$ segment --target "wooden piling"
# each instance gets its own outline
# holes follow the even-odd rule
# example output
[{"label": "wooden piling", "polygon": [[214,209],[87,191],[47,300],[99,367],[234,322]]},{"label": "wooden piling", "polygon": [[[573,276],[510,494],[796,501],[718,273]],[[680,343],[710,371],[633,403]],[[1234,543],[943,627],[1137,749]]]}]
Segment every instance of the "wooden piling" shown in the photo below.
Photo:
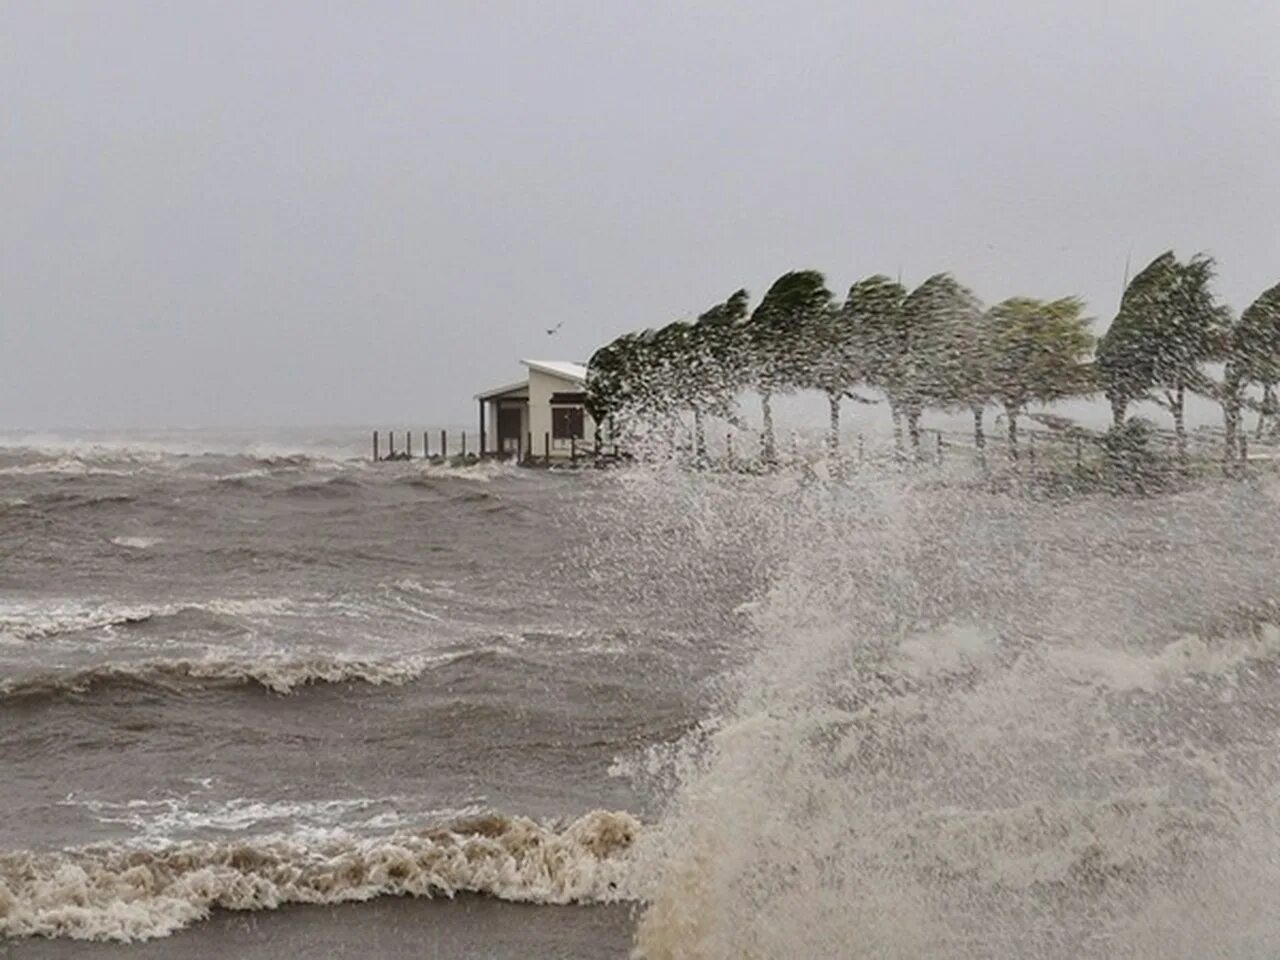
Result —
[{"label": "wooden piling", "polygon": [[429,436],[428,431],[424,430],[423,433],[423,456],[424,460],[430,458],[429,445]]},{"label": "wooden piling", "polygon": [[394,439],[394,431],[388,431],[388,438],[389,450],[388,459],[394,459],[396,453]]},{"label": "wooden piling", "polygon": [[466,432],[464,429],[461,434],[461,447],[460,451],[461,457],[465,460],[467,453]]},{"label": "wooden piling", "polygon": [[380,458],[379,453],[379,432],[375,429],[372,434],[373,461],[378,462]]},{"label": "wooden piling", "polygon": [[405,445],[406,443],[405,455],[407,459],[412,459],[412,431],[406,430],[405,433]]},{"label": "wooden piling", "polygon": [[448,454],[447,451],[447,430],[442,429],[440,433],[441,435],[440,454],[443,459],[447,459]]}]

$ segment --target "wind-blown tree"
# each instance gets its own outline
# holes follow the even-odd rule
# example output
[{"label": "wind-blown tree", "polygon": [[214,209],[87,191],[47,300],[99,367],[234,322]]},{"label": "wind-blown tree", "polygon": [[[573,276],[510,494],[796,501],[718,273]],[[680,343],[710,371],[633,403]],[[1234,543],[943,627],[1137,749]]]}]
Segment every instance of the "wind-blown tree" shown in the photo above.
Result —
[{"label": "wind-blown tree", "polygon": [[985,409],[993,400],[991,370],[994,349],[989,321],[977,296],[948,275],[942,274],[926,282],[933,284],[928,320],[930,367],[927,390],[929,405],[968,410],[973,418],[974,441],[980,458],[985,456],[985,440],[984,417]]},{"label": "wind-blown tree", "polygon": [[878,274],[853,283],[841,309],[846,327],[852,332],[864,382],[883,393],[889,405],[894,426],[895,442],[900,455],[903,449],[901,428],[906,387],[906,356],[910,349],[910,338],[902,308],[906,295],[905,287],[886,276]]},{"label": "wind-blown tree", "polygon": [[739,289],[725,301],[713,306],[701,314],[695,322],[694,341],[700,355],[698,367],[698,389],[693,409],[695,425],[695,447],[699,454],[705,449],[703,438],[703,415],[714,415],[734,423],[738,420],[735,410],[736,396],[749,382],[749,360],[745,341],[744,322],[750,297],[745,289]]},{"label": "wind-blown tree", "polygon": [[1098,344],[1098,371],[1104,391],[1112,405],[1117,425],[1123,422],[1125,408],[1132,402],[1147,396],[1168,409],[1173,417],[1178,454],[1182,460],[1186,458],[1185,393],[1205,381],[1201,366],[1212,358],[1221,341],[1220,328],[1227,318],[1224,310],[1216,301],[1210,287],[1214,272],[1214,260],[1202,253],[1181,264],[1170,250],[1154,260],[1128,285],[1112,327]]},{"label": "wind-blown tree", "polygon": [[939,273],[930,277],[908,295],[901,306],[908,347],[901,356],[901,402],[914,454],[919,456],[920,440],[920,417],[927,406],[954,406],[960,392],[964,355],[961,348],[967,331],[972,330],[981,315],[981,306],[971,292],[947,273]]},{"label": "wind-blown tree", "polygon": [[1018,419],[1030,402],[1048,403],[1089,392],[1091,377],[1088,359],[1095,342],[1090,329],[1091,319],[1084,315],[1084,303],[1074,296],[1051,301],[1016,296],[992,307],[988,314],[991,326],[992,345],[990,373],[993,394],[1006,411],[1010,459],[1018,460]]},{"label": "wind-blown tree", "polygon": [[589,361],[585,388],[587,408],[595,424],[595,442],[597,449],[601,448],[603,423],[627,413],[638,405],[643,390],[646,373],[645,344],[640,334],[628,333],[597,349]]},{"label": "wind-blown tree", "polygon": [[770,287],[745,325],[752,380],[761,397],[763,426],[762,431],[762,457],[766,463],[776,462],[776,444],[772,414],[772,397],[776,392],[792,390],[805,383],[803,352],[805,336],[817,326],[819,319],[829,306],[832,295],[825,285],[825,278],[820,272],[807,270],[787,272]]},{"label": "wind-blown tree", "polygon": [[1149,343],[1151,323],[1148,318],[1162,310],[1171,297],[1170,291],[1176,282],[1177,261],[1172,251],[1168,251],[1151,262],[1130,281],[1123,293],[1118,313],[1097,345],[1097,374],[1102,389],[1111,406],[1114,426],[1119,429],[1124,423],[1129,405],[1147,396],[1154,383],[1154,357]]},{"label": "wind-blown tree", "polygon": [[810,316],[808,325],[800,337],[798,361],[801,371],[799,386],[823,392],[827,396],[829,411],[827,444],[831,456],[838,454],[842,401],[847,397],[857,397],[852,391],[862,379],[861,355],[855,319],[847,310],[829,303],[827,308]]},{"label": "wind-blown tree", "polygon": [[1260,408],[1260,422],[1266,412],[1267,391],[1273,391],[1280,378],[1280,284],[1263,292],[1234,322],[1225,322],[1222,329],[1220,359],[1224,361],[1223,381],[1214,392],[1223,408],[1225,425],[1225,459],[1229,462],[1237,459],[1237,450],[1241,448],[1242,416],[1248,387],[1255,384],[1263,389],[1263,403]]}]

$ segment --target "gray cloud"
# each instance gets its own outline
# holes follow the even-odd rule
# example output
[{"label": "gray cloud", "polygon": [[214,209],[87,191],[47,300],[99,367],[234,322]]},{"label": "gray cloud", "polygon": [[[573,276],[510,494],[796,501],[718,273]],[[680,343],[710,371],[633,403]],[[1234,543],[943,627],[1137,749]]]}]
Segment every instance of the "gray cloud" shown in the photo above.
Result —
[{"label": "gray cloud", "polygon": [[1218,255],[1223,296],[1238,308],[1280,277],[1280,66],[1280,16],[1270,3],[1060,2],[765,4],[476,3],[142,3],[121,1],[0,5],[0,426],[57,426],[469,421],[473,390],[514,376],[519,356],[583,357],[615,333],[691,315],[744,284],[757,295],[785,268],[823,268],[837,290],[869,272],[901,272],[908,282],[950,268],[982,296],[1082,294],[1103,321],[1113,312],[1128,251],[1138,265],[1168,247]]}]

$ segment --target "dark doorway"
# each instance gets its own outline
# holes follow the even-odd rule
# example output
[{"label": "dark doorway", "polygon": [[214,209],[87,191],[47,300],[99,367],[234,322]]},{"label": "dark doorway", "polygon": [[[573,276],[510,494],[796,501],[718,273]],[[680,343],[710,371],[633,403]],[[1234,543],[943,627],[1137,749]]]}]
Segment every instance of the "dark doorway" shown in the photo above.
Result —
[{"label": "dark doorway", "polygon": [[503,453],[517,454],[521,451],[522,437],[522,411],[525,406],[524,402],[507,402],[499,402],[497,417],[498,443],[498,450]]}]

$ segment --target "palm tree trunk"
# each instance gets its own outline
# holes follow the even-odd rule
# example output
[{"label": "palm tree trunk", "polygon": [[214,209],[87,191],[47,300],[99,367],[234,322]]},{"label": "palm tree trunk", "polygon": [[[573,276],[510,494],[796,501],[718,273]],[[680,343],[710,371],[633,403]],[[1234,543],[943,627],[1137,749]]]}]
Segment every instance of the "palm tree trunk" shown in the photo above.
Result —
[{"label": "palm tree trunk", "polygon": [[1187,458],[1187,442],[1185,424],[1185,388],[1183,384],[1179,383],[1170,397],[1170,410],[1173,416],[1174,422],[1177,454],[1180,461],[1185,462]]},{"label": "palm tree trunk", "polygon": [[829,455],[833,458],[837,455],[839,447],[840,415],[841,398],[839,392],[828,392],[829,414],[829,423],[828,446]]},{"label": "palm tree trunk", "polygon": [[1018,416],[1021,409],[1017,406],[1006,406],[1006,411],[1008,442],[1008,452],[1011,461],[1016,464],[1019,460],[1018,437]]},{"label": "palm tree trunk", "polygon": [[762,431],[762,458],[765,463],[771,464],[776,463],[776,450],[771,402],[771,392],[767,390],[762,390],[761,398],[763,426]]},{"label": "palm tree trunk", "polygon": [[1255,438],[1261,440],[1263,436],[1265,423],[1268,416],[1275,417],[1275,406],[1276,402],[1275,389],[1273,385],[1266,385],[1264,389],[1261,407],[1256,427]]},{"label": "palm tree trunk", "polygon": [[1127,408],[1127,402],[1118,397],[1108,397],[1110,403],[1113,420],[1113,426],[1118,429],[1124,425]]},{"label": "palm tree trunk", "polygon": [[1225,440],[1223,459],[1225,468],[1229,470],[1237,458],[1238,439],[1241,427],[1240,407],[1238,397],[1232,392],[1227,395],[1223,403]]}]

